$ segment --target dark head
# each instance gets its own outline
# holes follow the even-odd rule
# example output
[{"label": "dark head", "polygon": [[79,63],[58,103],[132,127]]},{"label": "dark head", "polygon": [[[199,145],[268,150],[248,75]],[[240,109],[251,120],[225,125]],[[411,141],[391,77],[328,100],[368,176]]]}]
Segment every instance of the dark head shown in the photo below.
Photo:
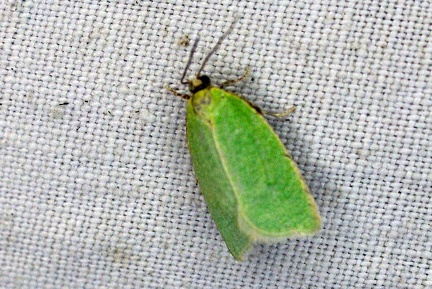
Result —
[{"label": "dark head", "polygon": [[209,77],[205,75],[201,75],[203,76],[198,76],[198,77],[188,82],[188,87],[192,94],[194,94],[199,91],[208,88],[211,84],[211,82]]},{"label": "dark head", "polygon": [[238,20],[238,17],[233,22],[229,28],[219,39],[216,44],[206,57],[196,75],[196,78],[190,81],[185,81],[186,73],[191,63],[193,55],[196,49],[198,42],[199,38],[195,41],[191,50],[188,62],[186,66],[181,79],[181,83],[188,84],[189,89],[193,94],[201,90],[208,88],[211,84],[210,78],[208,76],[204,75],[201,76],[200,74],[210,57],[214,54],[221,44],[224,39],[230,34]]}]

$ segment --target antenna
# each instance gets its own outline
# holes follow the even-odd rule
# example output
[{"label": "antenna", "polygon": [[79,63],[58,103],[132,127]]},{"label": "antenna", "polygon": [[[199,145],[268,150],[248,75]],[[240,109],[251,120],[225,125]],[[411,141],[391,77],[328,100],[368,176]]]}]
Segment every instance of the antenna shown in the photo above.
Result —
[{"label": "antenna", "polygon": [[232,23],[228,29],[219,39],[213,48],[208,54],[204,60],[196,76],[199,77],[201,72],[211,56],[215,53],[220,46],[223,41],[232,31],[239,19],[239,17],[235,17],[234,21]]},{"label": "antenna", "polygon": [[191,50],[188,61],[183,73],[182,77],[180,81],[183,84],[187,84],[188,82],[189,81],[184,81],[184,79],[186,75],[188,68],[189,68],[192,61],[193,56],[196,50],[199,40],[199,35],[198,37],[195,41]]}]

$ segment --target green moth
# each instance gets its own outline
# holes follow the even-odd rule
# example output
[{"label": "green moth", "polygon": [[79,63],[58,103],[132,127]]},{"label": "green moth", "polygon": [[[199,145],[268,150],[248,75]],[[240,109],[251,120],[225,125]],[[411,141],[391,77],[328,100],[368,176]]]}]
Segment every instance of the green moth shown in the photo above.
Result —
[{"label": "green moth", "polygon": [[[213,49],[207,56],[197,74],[196,78],[190,81],[184,81],[185,76],[198,42],[194,43],[188,63],[183,74],[181,82],[188,85],[192,95],[185,95],[168,88],[174,94],[187,99],[187,137],[193,165],[200,189],[204,196],[211,214],[230,252],[236,260],[244,260],[247,253],[254,243],[266,243],[280,241],[290,237],[308,236],[318,231],[322,225],[317,206],[295,163],[278,137],[263,116],[261,111],[245,99],[221,88],[211,85],[209,77],[200,74],[207,61],[234,27],[235,21],[219,40]],[[232,84],[243,78],[226,82]]]}]

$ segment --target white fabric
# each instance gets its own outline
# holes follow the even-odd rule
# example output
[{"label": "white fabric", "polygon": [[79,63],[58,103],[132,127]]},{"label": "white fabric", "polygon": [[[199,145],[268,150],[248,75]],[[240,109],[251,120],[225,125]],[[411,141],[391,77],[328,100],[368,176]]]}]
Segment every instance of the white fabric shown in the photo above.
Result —
[{"label": "white fabric", "polygon": [[[432,76],[432,1],[315,1],[286,1],[184,1],[92,1],[3,1],[1,5],[0,130],[0,288],[432,288],[432,282]],[[165,85],[186,89],[178,83],[192,45],[184,46],[186,35],[193,41],[200,32],[200,40],[189,76],[193,76],[202,60],[236,16],[240,17],[238,24],[204,70],[216,84],[238,76],[250,65],[252,75],[229,90],[245,96],[266,110],[281,111],[295,105],[298,109],[285,120],[268,118],[298,164],[319,206],[323,219],[321,234],[311,238],[257,246],[245,263],[238,263],[230,256],[207,210],[196,183],[188,152],[185,131],[185,102],[166,91]]]}]

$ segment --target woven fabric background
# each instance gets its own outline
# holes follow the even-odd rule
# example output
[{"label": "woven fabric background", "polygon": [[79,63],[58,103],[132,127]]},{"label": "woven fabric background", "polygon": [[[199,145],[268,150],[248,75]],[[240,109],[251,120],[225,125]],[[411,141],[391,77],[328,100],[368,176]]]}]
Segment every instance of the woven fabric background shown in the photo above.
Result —
[{"label": "woven fabric background", "polygon": [[[133,1],[44,1],[2,1],[0,32],[0,288],[432,288],[432,6],[431,1],[393,1],[387,0],[343,1],[289,0],[275,1]],[[165,84],[186,91],[179,83],[191,46],[186,40],[201,37],[189,75],[193,76],[204,57],[237,15],[241,19],[204,70],[216,84],[242,74],[251,65],[251,74],[246,80],[228,89],[248,98],[266,110],[281,111],[295,105],[297,110],[284,120],[268,117],[269,121],[298,164],[318,204],[323,220],[323,229],[317,236],[269,245],[257,245],[244,263],[235,262],[229,253],[207,210],[204,200],[196,184],[185,135],[185,102],[164,89]]]}]

